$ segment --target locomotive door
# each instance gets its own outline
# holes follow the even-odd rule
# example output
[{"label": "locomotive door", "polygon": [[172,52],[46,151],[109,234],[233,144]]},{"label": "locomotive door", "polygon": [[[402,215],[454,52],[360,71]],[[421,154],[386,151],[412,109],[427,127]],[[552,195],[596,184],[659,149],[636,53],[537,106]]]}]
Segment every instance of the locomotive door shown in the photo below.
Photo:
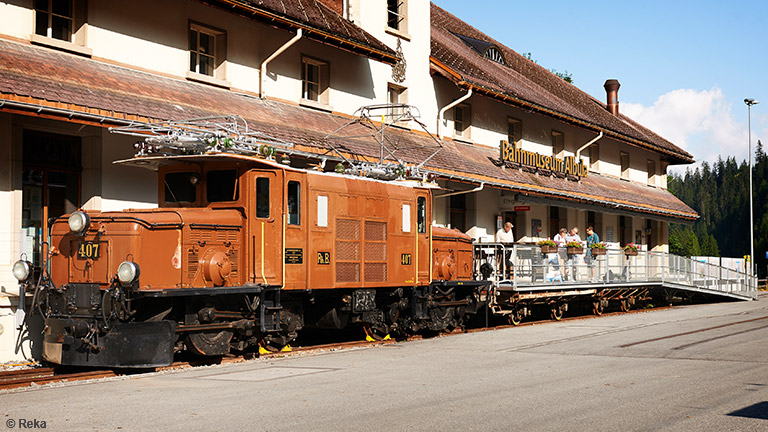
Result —
[{"label": "locomotive door", "polygon": [[423,283],[430,283],[431,257],[430,241],[431,235],[431,201],[429,198],[429,194],[420,192],[417,196],[416,211],[417,233],[417,246],[418,282]]},{"label": "locomotive door", "polygon": [[306,174],[298,172],[286,171],[285,176],[284,200],[285,212],[285,227],[284,276],[285,280],[283,285],[284,289],[305,289],[306,287],[308,261],[313,258],[310,253],[308,246],[308,235],[309,220],[307,198]]},{"label": "locomotive door", "polygon": [[252,274],[251,279],[257,283],[261,283],[269,285],[277,285],[281,283],[282,257],[281,250],[282,226],[282,171],[252,170],[251,188],[253,192],[249,201],[249,223],[251,236],[250,240],[250,250]]}]

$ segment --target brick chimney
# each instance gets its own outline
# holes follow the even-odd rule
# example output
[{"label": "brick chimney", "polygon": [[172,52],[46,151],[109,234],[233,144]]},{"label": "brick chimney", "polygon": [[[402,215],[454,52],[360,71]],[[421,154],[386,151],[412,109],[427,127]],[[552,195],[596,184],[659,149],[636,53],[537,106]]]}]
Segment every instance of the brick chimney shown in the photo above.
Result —
[{"label": "brick chimney", "polygon": [[321,3],[322,3],[344,18],[345,15],[343,9],[343,0],[317,0]]},{"label": "brick chimney", "polygon": [[618,92],[620,85],[619,81],[615,79],[609,79],[604,83],[604,87],[606,91],[607,101],[607,109],[612,115],[619,116],[619,111]]}]

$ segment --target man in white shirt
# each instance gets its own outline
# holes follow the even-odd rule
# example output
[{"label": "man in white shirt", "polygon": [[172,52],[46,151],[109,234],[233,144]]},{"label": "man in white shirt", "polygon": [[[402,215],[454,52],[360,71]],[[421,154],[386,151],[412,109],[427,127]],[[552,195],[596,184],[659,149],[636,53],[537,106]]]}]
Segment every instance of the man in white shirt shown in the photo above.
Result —
[{"label": "man in white shirt", "polygon": [[[576,282],[578,273],[577,270],[577,264],[578,260],[576,254],[568,254],[568,259],[566,265],[567,267],[571,268],[572,279]],[[565,238],[566,243],[572,242],[576,242],[581,243],[581,239],[578,233],[578,228],[574,226]]]},{"label": "man in white shirt", "polygon": [[495,237],[496,242],[501,243],[514,243],[515,239],[512,229],[514,225],[510,222],[506,222],[503,227],[503,228],[498,230]]},{"label": "man in white shirt", "polygon": [[566,265],[567,258],[566,249],[563,248],[566,242],[567,232],[567,228],[560,228],[558,233],[554,236],[553,240],[556,244],[558,248],[557,258],[555,258],[556,263],[557,262],[561,277],[561,281],[568,279],[568,273]]},{"label": "man in white shirt", "polygon": [[[513,225],[511,222],[506,222],[503,227],[504,228],[498,230],[495,236],[496,243],[504,243],[506,247],[506,252],[504,255],[504,261],[500,270],[505,274],[507,279],[511,278],[512,268],[513,265],[511,261],[512,248],[512,244],[515,240],[513,230],[512,231]],[[502,259],[500,255],[498,259]]]}]

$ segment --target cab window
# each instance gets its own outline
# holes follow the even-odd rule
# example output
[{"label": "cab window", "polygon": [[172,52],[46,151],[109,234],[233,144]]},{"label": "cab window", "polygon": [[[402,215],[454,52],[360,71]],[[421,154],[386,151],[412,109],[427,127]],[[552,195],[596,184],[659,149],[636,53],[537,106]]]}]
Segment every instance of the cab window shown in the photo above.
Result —
[{"label": "cab window", "polygon": [[269,178],[260,177],[256,179],[256,218],[270,218],[270,182]]},{"label": "cab window", "polygon": [[206,173],[206,197],[208,202],[236,201],[239,198],[237,170],[213,170]]},{"label": "cab window", "polygon": [[287,199],[288,209],[288,225],[300,225],[300,183],[296,181],[288,181],[288,195]]},{"label": "cab window", "polygon": [[200,182],[200,177],[198,173],[194,172],[174,172],[165,174],[164,183],[165,188],[164,197],[165,203],[194,203],[197,199],[197,187]]},{"label": "cab window", "polygon": [[426,233],[426,197],[417,197],[417,227],[418,233]]}]

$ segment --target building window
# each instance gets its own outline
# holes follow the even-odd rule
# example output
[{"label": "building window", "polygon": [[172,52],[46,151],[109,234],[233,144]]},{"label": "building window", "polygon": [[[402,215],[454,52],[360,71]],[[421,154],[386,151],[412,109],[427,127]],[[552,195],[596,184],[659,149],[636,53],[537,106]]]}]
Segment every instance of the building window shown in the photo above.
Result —
[{"label": "building window", "polygon": [[507,141],[514,146],[522,139],[522,121],[512,118],[508,118],[508,122]]},{"label": "building window", "polygon": [[599,171],[599,143],[594,143],[589,147],[590,151],[590,169],[595,172]]},{"label": "building window", "polygon": [[505,64],[504,58],[499,49],[491,45],[485,52],[484,57],[502,65],[506,65]]},{"label": "building window", "polygon": [[217,78],[223,79],[223,71],[222,67],[224,62],[226,46],[226,34],[222,31],[213,29],[196,24],[190,24],[189,32],[190,72]]},{"label": "building window", "polygon": [[35,12],[35,34],[42,36],[65,41],[72,42],[72,38],[74,26],[74,0],[35,0],[34,4]]},{"label": "building window", "polygon": [[470,136],[471,113],[470,106],[465,104],[455,106],[454,111],[454,135],[458,137],[465,138],[469,138]]},{"label": "building window", "polygon": [[[387,102],[391,105],[398,105],[407,104],[407,89],[404,87],[389,83],[387,91]],[[390,122],[397,122],[399,118],[403,115],[404,111],[402,107],[392,106],[386,111]]]},{"label": "building window", "polygon": [[655,180],[656,172],[656,166],[654,161],[648,159],[647,164],[647,175],[648,173],[647,184],[650,186],[655,186],[656,184]]},{"label": "building window", "polygon": [[455,195],[450,197],[450,227],[458,230],[464,233],[466,222],[466,202],[465,195]]},{"label": "building window", "polygon": [[629,154],[625,152],[620,152],[621,175],[622,180],[623,179],[629,179]]},{"label": "building window", "polygon": [[307,57],[302,57],[302,69],[301,73],[302,85],[302,97],[304,100],[318,102],[322,104],[328,104],[328,99],[329,67],[327,62]]},{"label": "building window", "polygon": [[552,131],[551,134],[552,147],[554,156],[559,158],[563,157],[562,153],[564,152],[564,137],[563,133],[556,131]]},{"label": "building window", "polygon": [[387,0],[387,26],[392,29],[403,32],[407,31],[406,25],[407,23],[407,16],[406,12],[407,0]]}]

